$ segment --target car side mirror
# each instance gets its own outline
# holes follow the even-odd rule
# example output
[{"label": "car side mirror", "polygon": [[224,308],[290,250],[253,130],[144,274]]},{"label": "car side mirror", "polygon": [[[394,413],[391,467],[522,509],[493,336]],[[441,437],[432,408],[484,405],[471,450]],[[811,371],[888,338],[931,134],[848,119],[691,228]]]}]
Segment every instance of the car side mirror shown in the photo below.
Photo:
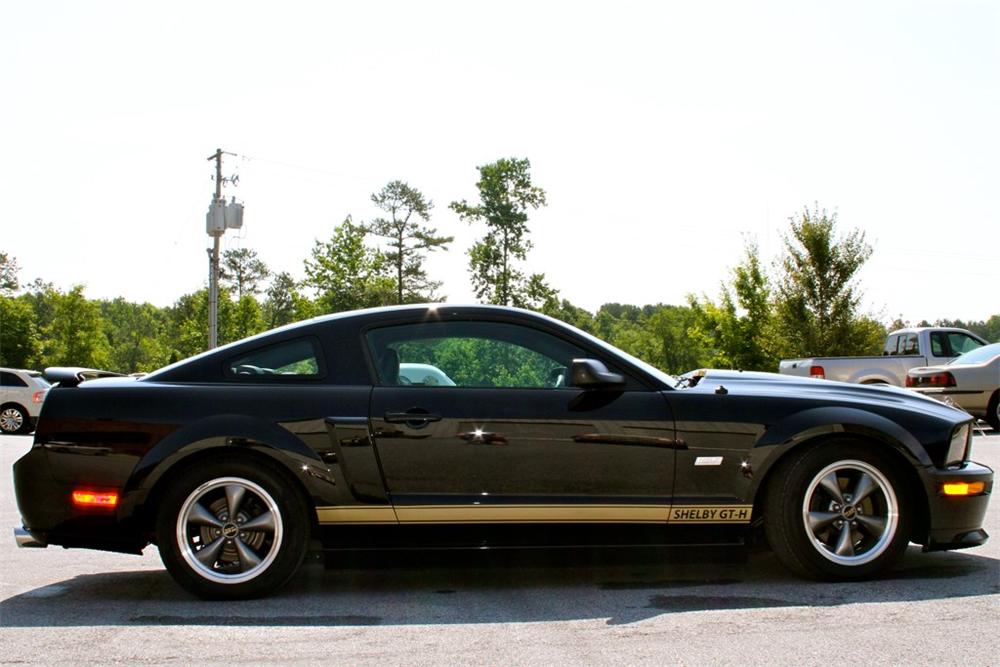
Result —
[{"label": "car side mirror", "polygon": [[621,374],[610,372],[602,362],[596,359],[572,359],[570,373],[571,385],[583,388],[602,388],[621,387],[625,385],[625,378]]}]

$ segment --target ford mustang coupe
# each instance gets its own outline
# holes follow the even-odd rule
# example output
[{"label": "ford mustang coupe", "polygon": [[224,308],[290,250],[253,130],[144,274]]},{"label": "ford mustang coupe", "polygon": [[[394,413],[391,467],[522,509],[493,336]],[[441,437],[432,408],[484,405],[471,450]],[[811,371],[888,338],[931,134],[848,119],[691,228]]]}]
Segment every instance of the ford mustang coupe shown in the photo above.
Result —
[{"label": "ford mustang coupe", "polygon": [[905,390],[803,380],[771,374],[708,370],[674,378],[560,321],[527,311],[485,306],[424,305],[340,313],[294,324],[204,353],[137,379],[78,369],[50,369],[58,383],[44,402],[32,449],[13,468],[23,526],[14,530],[20,546],[58,545],[135,553],[155,542],[168,572],[187,590],[209,599],[261,596],[283,585],[296,571],[312,543],[330,550],[371,546],[386,548],[427,544],[468,547],[656,543],[739,544],[761,536],[789,569],[806,577],[852,579],[875,576],[897,560],[911,540],[930,550],[975,547],[988,539],[982,527],[994,472],[970,461],[972,420],[969,414]]}]

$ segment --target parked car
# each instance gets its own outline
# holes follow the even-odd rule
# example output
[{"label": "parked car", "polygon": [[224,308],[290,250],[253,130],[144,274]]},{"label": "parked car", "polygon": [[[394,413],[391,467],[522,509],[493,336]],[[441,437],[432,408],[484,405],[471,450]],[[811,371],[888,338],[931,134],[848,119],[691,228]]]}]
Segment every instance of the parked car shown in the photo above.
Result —
[{"label": "parked car", "polygon": [[943,327],[904,328],[888,334],[881,356],[821,357],[780,360],[779,373],[783,374],[864,384],[885,384],[903,387],[908,370],[915,367],[943,364],[964,353],[987,344],[984,339],[964,329]]},{"label": "parked car", "polygon": [[22,369],[0,368],[0,432],[7,434],[27,433],[33,430],[42,404],[50,386],[40,372]]},{"label": "parked car", "polygon": [[[421,543],[469,547],[606,544],[742,544],[763,537],[788,568],[807,577],[853,579],[873,576],[895,563],[911,540],[933,550],[975,547],[988,539],[983,524],[994,472],[971,461],[972,418],[962,411],[902,389],[823,383],[771,374],[705,370],[674,378],[573,327],[536,313],[511,308],[434,305],[385,308],[328,315],[246,339],[136,378],[96,378],[78,369],[51,370],[57,384],[44,403],[33,447],[13,468],[22,524],[14,533],[20,546],[56,545],[136,553],[153,541],[171,575],[187,590],[209,598],[243,598],[272,592],[293,576],[313,538],[327,549],[408,547]],[[451,383],[414,382],[408,374],[419,364],[441,372]]]},{"label": "parked car", "polygon": [[401,384],[426,385],[451,386],[455,386],[455,383],[442,371],[433,365],[421,363],[401,363],[399,371],[399,380]]},{"label": "parked car", "polygon": [[954,404],[975,416],[988,422],[994,431],[1000,432],[1000,342],[977,348],[958,357],[945,365],[916,368],[909,371],[906,380],[906,386],[928,396]]}]

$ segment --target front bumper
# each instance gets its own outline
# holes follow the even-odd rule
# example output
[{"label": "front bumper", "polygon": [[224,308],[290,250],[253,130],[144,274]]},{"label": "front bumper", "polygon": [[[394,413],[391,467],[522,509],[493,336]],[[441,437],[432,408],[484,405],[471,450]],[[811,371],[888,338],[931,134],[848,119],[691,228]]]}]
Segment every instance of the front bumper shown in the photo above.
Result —
[{"label": "front bumper", "polygon": [[[922,542],[925,551],[951,550],[974,547],[984,544],[989,537],[983,527],[985,517],[993,486],[994,472],[990,468],[974,462],[968,462],[959,468],[951,469],[926,468],[921,472],[928,502],[928,531]],[[975,495],[956,496],[944,495],[943,488],[945,483],[959,483],[974,484],[982,481],[984,487],[983,492]]]}]

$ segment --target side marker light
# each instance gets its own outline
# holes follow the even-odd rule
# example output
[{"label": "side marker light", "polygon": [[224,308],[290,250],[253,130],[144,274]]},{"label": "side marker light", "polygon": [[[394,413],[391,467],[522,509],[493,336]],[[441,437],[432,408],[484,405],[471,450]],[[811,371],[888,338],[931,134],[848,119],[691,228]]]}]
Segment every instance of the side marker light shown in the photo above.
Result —
[{"label": "side marker light", "polygon": [[105,492],[89,490],[74,490],[72,494],[73,504],[77,506],[86,507],[114,508],[118,503],[118,492]]},{"label": "side marker light", "polygon": [[942,489],[945,496],[963,496],[978,495],[983,493],[985,489],[985,482],[979,482],[967,483],[963,482],[947,483],[943,484]]}]

